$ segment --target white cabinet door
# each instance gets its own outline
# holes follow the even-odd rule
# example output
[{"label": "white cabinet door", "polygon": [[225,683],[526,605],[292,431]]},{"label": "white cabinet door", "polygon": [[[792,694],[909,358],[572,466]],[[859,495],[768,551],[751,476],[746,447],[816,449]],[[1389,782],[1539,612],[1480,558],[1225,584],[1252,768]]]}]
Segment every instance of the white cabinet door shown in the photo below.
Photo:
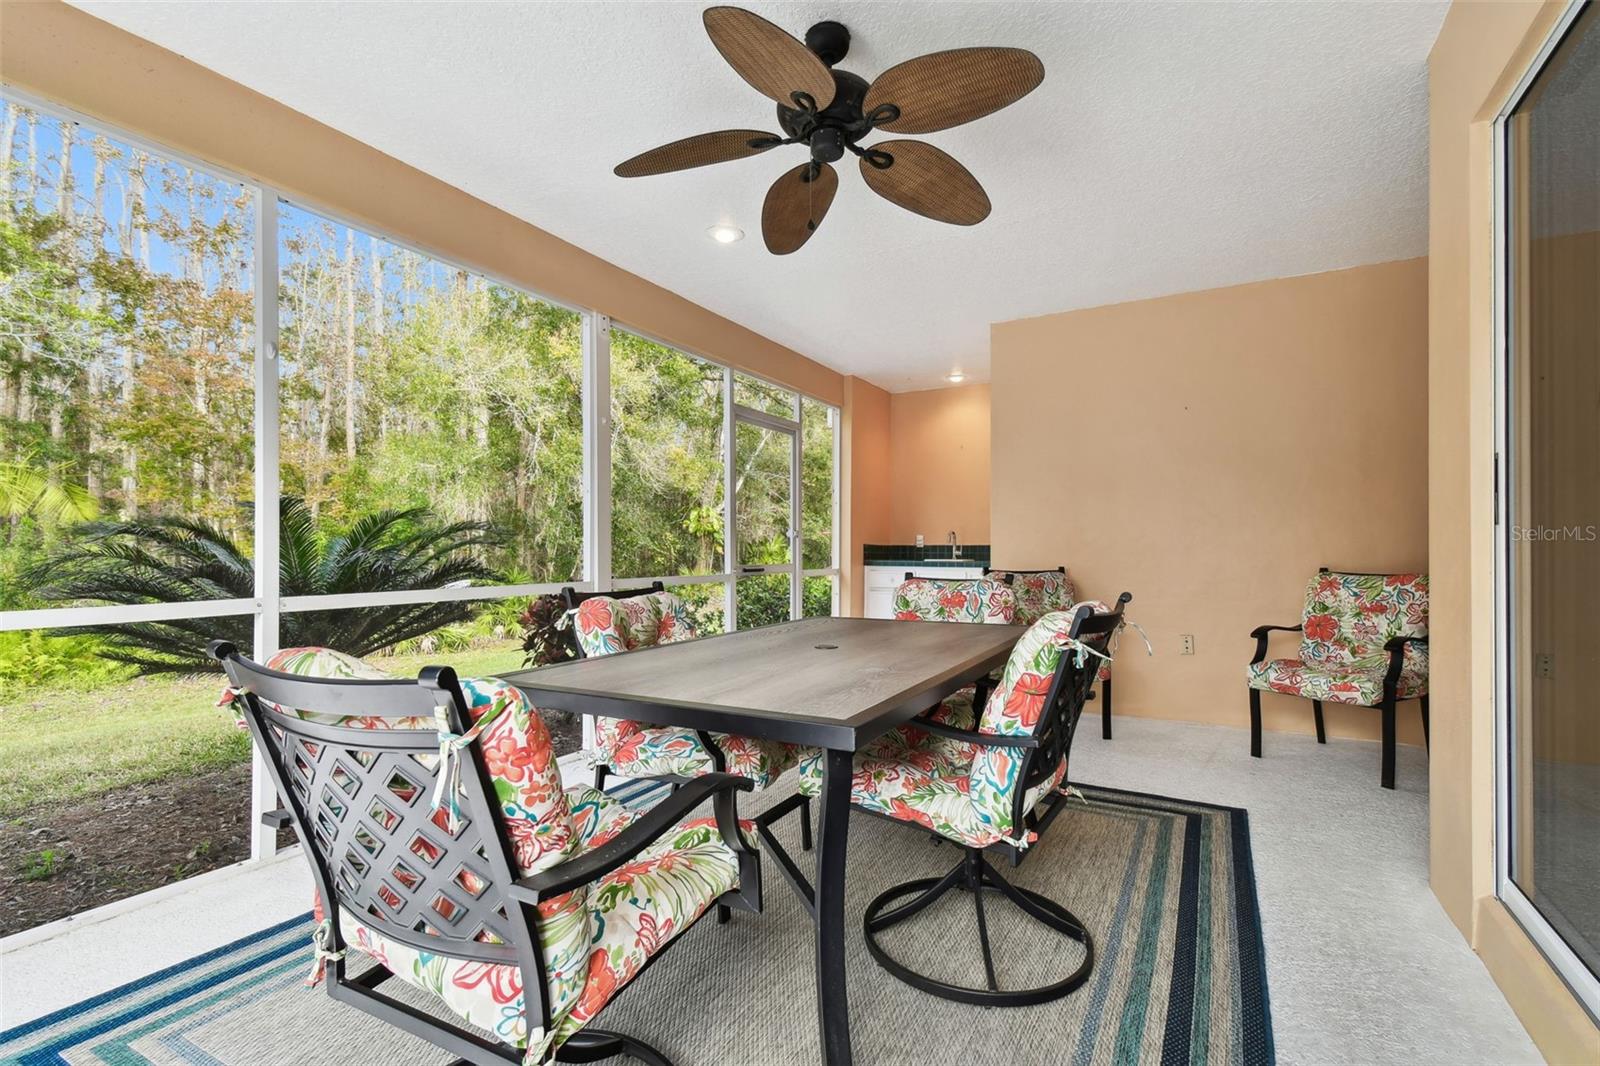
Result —
[{"label": "white cabinet door", "polygon": [[869,587],[865,590],[864,601],[864,616],[868,618],[893,618],[893,587],[876,589]]}]

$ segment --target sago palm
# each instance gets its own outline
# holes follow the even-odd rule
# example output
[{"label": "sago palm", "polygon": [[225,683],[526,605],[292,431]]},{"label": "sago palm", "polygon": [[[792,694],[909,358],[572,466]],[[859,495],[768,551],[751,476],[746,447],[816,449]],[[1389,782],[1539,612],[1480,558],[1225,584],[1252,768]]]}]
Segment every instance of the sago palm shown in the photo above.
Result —
[{"label": "sago palm", "polygon": [[[441,523],[427,508],[382,511],[361,517],[343,531],[323,532],[301,499],[286,495],[280,502],[280,584],[283,597],[437,589],[458,583],[500,583],[500,576],[482,560],[482,549],[498,543],[487,524],[476,522]],[[69,543],[27,574],[38,597],[59,603],[143,604],[254,597],[254,566],[245,548],[206,521],[172,518],[94,522],[77,526]],[[281,618],[281,646],[326,646],[361,657],[468,617],[472,604],[458,601],[286,613]],[[253,645],[253,617],[241,616],[77,627],[70,632],[100,635],[106,642],[104,657],[136,666],[142,673],[189,672],[214,669],[204,649],[211,639],[227,639],[245,650]]]}]

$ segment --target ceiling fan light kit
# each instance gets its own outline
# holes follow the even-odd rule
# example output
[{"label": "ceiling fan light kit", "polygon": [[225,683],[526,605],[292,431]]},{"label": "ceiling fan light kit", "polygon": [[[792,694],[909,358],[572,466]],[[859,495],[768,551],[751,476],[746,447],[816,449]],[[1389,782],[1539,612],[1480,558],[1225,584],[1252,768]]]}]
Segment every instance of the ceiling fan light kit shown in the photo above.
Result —
[{"label": "ceiling fan light kit", "polygon": [[978,180],[952,156],[925,142],[897,138],[862,147],[859,142],[874,130],[903,134],[936,132],[986,116],[1026,96],[1043,81],[1044,67],[1035,54],[1019,48],[975,47],[932,53],[893,66],[872,83],[835,66],[849,54],[850,31],[831,19],[811,26],[803,43],[765,19],[740,8],[722,6],[706,9],[702,20],[715,48],[747,83],[776,103],[781,135],[758,130],[726,130],[692,136],[646,151],[615,167],[620,178],[655,175],[744,158],[792,144],[805,144],[811,158],[786,172],[769,188],[762,210],[762,235],[769,251],[780,256],[799,250],[819,227],[838,189],[838,176],[832,165],[851,152],[868,187],[889,201],[925,217],[957,225],[974,225],[988,216],[992,205]]}]

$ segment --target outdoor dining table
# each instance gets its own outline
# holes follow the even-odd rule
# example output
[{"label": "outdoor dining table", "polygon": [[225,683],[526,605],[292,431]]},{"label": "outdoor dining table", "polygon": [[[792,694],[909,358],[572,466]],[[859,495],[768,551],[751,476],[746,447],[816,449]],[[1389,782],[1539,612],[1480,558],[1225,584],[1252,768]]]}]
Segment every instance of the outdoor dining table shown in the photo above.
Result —
[{"label": "outdoor dining table", "polygon": [[853,756],[861,747],[1004,662],[1024,626],[844,618],[813,618],[502,675],[540,707],[789,742],[824,749],[814,885],[796,884],[813,917],[818,1011],[823,1059],[831,1066],[852,1062],[846,982],[844,896]]}]

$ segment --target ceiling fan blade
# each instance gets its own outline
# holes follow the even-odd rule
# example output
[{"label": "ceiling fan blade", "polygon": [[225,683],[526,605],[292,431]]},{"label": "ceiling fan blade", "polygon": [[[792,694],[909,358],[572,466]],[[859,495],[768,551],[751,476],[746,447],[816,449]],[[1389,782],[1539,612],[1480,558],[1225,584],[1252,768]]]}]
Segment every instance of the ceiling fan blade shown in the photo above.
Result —
[{"label": "ceiling fan blade", "polygon": [[775,255],[787,255],[801,248],[820,225],[830,207],[838,186],[837,172],[827,163],[815,164],[819,169],[814,180],[805,180],[813,165],[808,161],[788,171],[771,186],[764,202],[762,214],[762,232],[768,250]]},{"label": "ceiling fan blade", "polygon": [[974,225],[986,218],[991,210],[991,203],[980,183],[957,160],[933,145],[914,140],[894,140],[872,145],[870,153],[887,153],[894,158],[892,165],[881,169],[864,156],[859,160],[864,181],[879,195],[910,211],[938,221],[959,225]]},{"label": "ceiling fan blade", "polygon": [[[654,148],[633,157],[615,167],[613,172],[621,178],[655,175],[733,160],[759,154],[783,142],[780,136],[758,130],[725,130],[692,136]],[[771,141],[751,148],[752,142]]]},{"label": "ceiling fan blade", "polygon": [[899,117],[876,124],[877,128],[898,133],[930,133],[975,120],[1014,103],[1037,87],[1044,79],[1043,63],[1031,52],[1017,48],[975,47],[932,53],[903,62],[884,72],[870,87],[863,104],[863,113],[870,115],[876,108],[890,103],[899,109]]},{"label": "ceiling fan blade", "polygon": [[772,23],[750,12],[731,6],[709,7],[703,14],[703,23],[715,47],[743,79],[758,91],[785,107],[797,107],[792,95],[799,91],[811,97],[818,111],[832,103],[835,92],[833,76],[827,66],[801,42]]}]

